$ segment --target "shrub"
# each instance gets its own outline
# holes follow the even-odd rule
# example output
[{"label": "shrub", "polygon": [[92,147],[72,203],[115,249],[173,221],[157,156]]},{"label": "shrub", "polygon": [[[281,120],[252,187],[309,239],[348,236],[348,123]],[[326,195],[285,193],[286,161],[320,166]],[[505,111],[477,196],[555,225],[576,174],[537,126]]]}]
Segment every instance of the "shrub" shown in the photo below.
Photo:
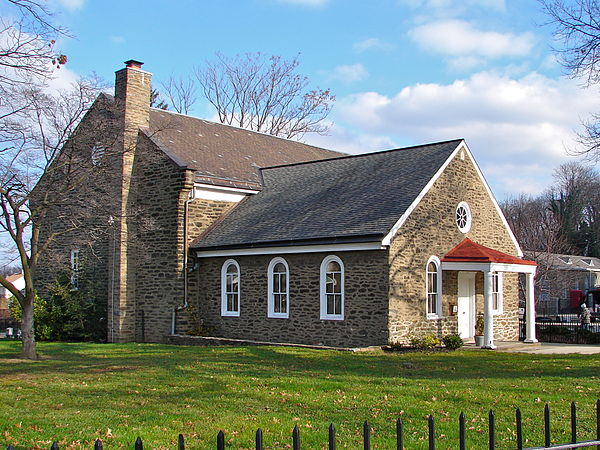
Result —
[{"label": "shrub", "polygon": [[442,341],[445,347],[449,349],[455,350],[462,347],[464,343],[463,339],[457,334],[450,334],[450,335],[443,336]]},{"label": "shrub", "polygon": [[[34,302],[34,331],[35,339],[41,341],[50,339],[51,330],[47,323],[48,321],[48,310],[46,301],[42,298],[36,295]],[[22,321],[22,307],[15,297],[11,297],[9,300],[9,308],[11,317],[18,321]]]},{"label": "shrub", "polygon": [[[34,330],[36,340],[52,340],[101,341],[106,340],[106,327],[105,312],[100,304],[88,295],[84,289],[72,290],[71,279],[69,272],[64,272],[59,275],[54,283],[48,287],[48,298],[42,298],[36,295],[34,306]],[[22,313],[20,304],[16,300],[11,302],[11,316],[21,321]]]},{"label": "shrub", "polygon": [[432,349],[441,344],[440,340],[432,334],[428,334],[422,337],[416,337],[411,339],[411,345],[416,348],[423,350],[428,350]]},{"label": "shrub", "polygon": [[478,313],[476,320],[475,329],[475,334],[478,335],[483,335],[484,333],[484,329],[485,325],[484,318],[482,313]]}]

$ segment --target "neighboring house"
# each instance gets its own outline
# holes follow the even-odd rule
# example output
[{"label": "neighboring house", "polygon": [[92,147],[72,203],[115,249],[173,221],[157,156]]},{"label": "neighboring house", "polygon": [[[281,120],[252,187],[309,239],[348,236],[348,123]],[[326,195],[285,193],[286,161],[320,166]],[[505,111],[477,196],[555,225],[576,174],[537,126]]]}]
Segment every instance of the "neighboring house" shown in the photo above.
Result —
[{"label": "neighboring house", "polygon": [[[590,289],[600,286],[600,258],[572,255],[525,251],[526,257],[537,262],[539,269],[536,281],[536,310],[539,315],[550,316],[565,313],[579,313],[580,305]],[[600,310],[600,303],[597,305],[588,301],[588,305],[593,311]]]},{"label": "neighboring house", "polygon": [[[59,236],[51,250],[63,263],[41,261],[35,275],[41,286],[50,282],[60,267],[71,265],[77,288],[86,289],[107,305],[108,341],[166,341],[168,334],[202,330],[219,337],[338,346],[382,345],[429,333],[439,335],[458,332],[467,339],[473,336],[477,313],[485,315],[485,346],[494,348],[493,339],[514,340],[518,338],[518,272],[527,274],[529,314],[533,314],[533,279],[535,263],[521,259],[522,252],[465,141],[458,140],[353,156],[347,155],[259,133],[150,108],[150,76],[137,61],[130,61],[116,75],[115,98],[103,94],[83,121],[71,143],[94,160],[94,150],[106,143],[93,144],[88,137],[102,127],[95,121],[105,108],[113,108],[120,127],[114,127],[113,147],[125,149],[115,161],[114,179],[103,195],[118,200],[113,214],[97,215],[88,222],[111,227],[91,243],[85,230]],[[60,221],[41,222],[42,234],[60,229]],[[533,319],[529,316],[527,339],[535,342]],[[93,181],[86,187],[96,193]]]},{"label": "neighboring house", "polygon": [[[0,319],[7,318],[10,316],[9,305],[9,299],[13,296],[7,289],[2,287],[0,293]],[[22,273],[16,273],[18,274],[13,274],[6,277],[7,281],[11,283],[19,290],[25,289],[25,283],[24,278]]]}]

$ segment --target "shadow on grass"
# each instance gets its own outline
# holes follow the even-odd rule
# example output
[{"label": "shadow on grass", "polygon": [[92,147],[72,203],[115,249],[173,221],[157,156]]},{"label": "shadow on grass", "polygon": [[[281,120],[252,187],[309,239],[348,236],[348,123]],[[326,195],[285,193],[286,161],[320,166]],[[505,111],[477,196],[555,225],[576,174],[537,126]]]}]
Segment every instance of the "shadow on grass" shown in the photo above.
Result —
[{"label": "shadow on grass", "polygon": [[597,368],[600,362],[600,355],[538,355],[464,351],[441,353],[407,353],[403,354],[353,353],[324,350],[311,350],[287,347],[193,347],[147,344],[40,343],[38,348],[44,359],[37,361],[19,360],[20,342],[0,342],[0,358],[6,361],[0,367],[0,376],[9,376],[17,372],[26,372],[30,374],[59,371],[66,374],[87,373],[107,373],[126,372],[139,370],[141,379],[145,370],[150,370],[153,377],[167,376],[174,379],[232,372],[237,375],[262,379],[279,378],[288,374],[336,378],[352,377],[369,379],[369,382],[391,382],[402,378],[409,379],[433,380],[502,379],[528,378],[532,377],[585,378],[597,375]]}]

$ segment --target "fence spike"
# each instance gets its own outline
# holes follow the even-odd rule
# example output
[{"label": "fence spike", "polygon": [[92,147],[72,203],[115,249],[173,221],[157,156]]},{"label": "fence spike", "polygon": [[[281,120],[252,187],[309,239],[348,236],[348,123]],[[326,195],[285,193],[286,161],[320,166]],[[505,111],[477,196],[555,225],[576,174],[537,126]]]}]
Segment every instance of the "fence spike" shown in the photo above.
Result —
[{"label": "fence spike", "polygon": [[256,450],[263,450],[263,434],[261,429],[259,427],[256,432],[255,440],[256,446]]},{"label": "fence spike", "polygon": [[493,410],[490,409],[489,414],[489,448],[490,450],[494,450],[495,448],[495,418]]},{"label": "fence spike", "polygon": [[178,450],[185,450],[185,442],[183,434],[179,434],[178,437]]},{"label": "fence spike", "polygon": [[434,450],[435,448],[435,428],[434,417],[431,415],[429,415],[428,420],[428,425],[429,445],[429,450]]},{"label": "fence spike", "polygon": [[576,409],[576,404],[575,402],[571,402],[571,443],[577,443],[576,430],[577,426]]},{"label": "fence spike", "polygon": [[459,416],[459,446],[460,450],[466,450],[466,440],[465,421],[465,417],[464,412],[461,412]]},{"label": "fence spike", "polygon": [[94,450],[101,450],[103,449],[103,445],[101,440],[98,438],[97,438],[94,445]]},{"label": "fence spike", "polygon": [[369,421],[365,421],[363,425],[363,434],[364,450],[370,450],[370,426],[368,422]]},{"label": "fence spike", "polygon": [[544,410],[544,427],[545,441],[545,445],[546,447],[550,447],[551,443],[550,432],[550,409],[548,404],[546,402]]},{"label": "fence spike", "polygon": [[401,418],[398,418],[396,422],[396,432],[397,450],[403,450],[404,447],[403,442],[403,423]]},{"label": "fence spike", "polygon": [[522,417],[520,408],[516,408],[516,423],[517,445],[517,450],[522,450],[523,448],[522,422]]},{"label": "fence spike", "polygon": [[331,423],[329,427],[329,450],[335,450],[336,446],[335,437],[335,427],[333,423]]},{"label": "fence spike", "polygon": [[217,450],[224,450],[225,446],[224,439],[224,434],[222,430],[218,432],[217,439]]},{"label": "fence spike", "polygon": [[53,442],[50,448],[50,450],[59,450],[59,446],[57,442]]},{"label": "fence spike", "polygon": [[300,450],[300,432],[298,426],[296,425],[293,430],[292,436],[293,440],[293,450]]},{"label": "fence spike", "polygon": [[143,443],[140,437],[138,437],[135,442],[134,449],[137,450],[143,450]]}]

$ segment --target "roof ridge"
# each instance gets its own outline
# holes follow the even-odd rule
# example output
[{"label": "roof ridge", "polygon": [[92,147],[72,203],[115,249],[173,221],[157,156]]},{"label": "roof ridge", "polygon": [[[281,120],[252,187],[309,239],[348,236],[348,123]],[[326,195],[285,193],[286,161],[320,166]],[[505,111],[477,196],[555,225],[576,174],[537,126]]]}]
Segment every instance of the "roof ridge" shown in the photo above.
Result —
[{"label": "roof ridge", "polygon": [[465,138],[456,138],[458,139],[453,139],[442,141],[397,148],[354,154],[343,154],[342,156],[329,158],[325,158],[314,160],[292,163],[263,167],[259,168],[260,171],[285,167],[296,166],[317,163],[328,161],[334,161],[344,159],[358,158],[381,154],[427,147],[443,144],[448,144],[452,142],[463,142]]}]

